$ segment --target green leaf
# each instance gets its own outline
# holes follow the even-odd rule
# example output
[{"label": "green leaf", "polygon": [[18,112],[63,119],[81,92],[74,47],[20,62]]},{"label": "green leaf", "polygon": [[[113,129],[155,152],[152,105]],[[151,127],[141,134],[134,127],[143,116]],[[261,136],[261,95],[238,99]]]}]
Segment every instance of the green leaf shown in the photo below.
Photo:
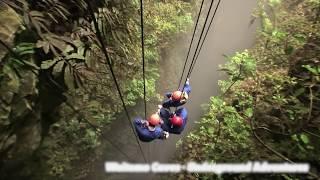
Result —
[{"label": "green leaf", "polygon": [[52,67],[57,61],[57,59],[53,59],[55,60],[47,60],[42,62],[41,65],[41,69],[48,69]]},{"label": "green leaf", "polygon": [[65,62],[61,60],[62,61],[58,61],[57,63],[53,68],[53,69],[52,73],[54,77],[56,77],[60,75],[60,74],[63,70],[63,66],[65,63]]},{"label": "green leaf", "polygon": [[301,134],[300,137],[301,139],[304,144],[308,144],[309,143],[309,139],[307,135],[303,134]]},{"label": "green leaf", "polygon": [[73,75],[72,68],[68,65],[65,70],[64,75],[64,79],[65,83],[69,89],[70,90],[74,90],[75,88]]},{"label": "green leaf", "polygon": [[14,62],[15,65],[22,66],[24,65],[23,61],[21,59],[11,58],[9,59],[13,62]]},{"label": "green leaf", "polygon": [[253,113],[253,109],[251,108],[247,108],[244,113],[247,117],[252,117]]},{"label": "green leaf", "polygon": [[15,108],[13,109],[14,115],[14,117],[20,117],[27,113],[28,111],[32,110],[32,106],[31,105],[27,100],[23,98],[24,99],[20,100],[16,105],[15,103]]},{"label": "green leaf", "polygon": [[280,175],[286,180],[294,180],[294,179],[287,175],[283,174]]},{"label": "green leaf", "polygon": [[81,55],[84,55],[85,49],[85,47],[81,46],[79,47],[78,48],[77,53]]},{"label": "green leaf", "polygon": [[212,127],[208,127],[207,130],[208,134],[211,135],[214,133],[214,128]]},{"label": "green leaf", "polygon": [[74,51],[74,49],[71,45],[67,45],[64,51],[63,50],[63,54],[67,55],[69,53],[73,51]]},{"label": "green leaf", "polygon": [[74,59],[85,60],[85,57],[83,55],[75,53],[73,53],[69,55],[66,57],[69,61],[69,59]]},{"label": "green leaf", "polygon": [[297,135],[295,134],[296,135],[292,135],[291,138],[296,141],[298,141]]},{"label": "green leaf", "polygon": [[25,64],[26,65],[27,65],[35,69],[39,70],[40,68],[35,64],[31,62],[23,60],[23,61]]},{"label": "green leaf", "polygon": [[6,65],[3,68],[3,72],[8,75],[10,79],[7,83],[5,87],[6,87],[8,91],[16,93],[18,93],[20,84],[19,78],[12,68],[10,66]]},{"label": "green leaf", "polygon": [[35,53],[34,52],[33,48],[32,50],[28,50],[20,52],[19,53],[20,56],[31,54]]},{"label": "green leaf", "polygon": [[295,97],[299,96],[305,92],[305,88],[303,87],[298,89],[294,92],[294,96],[297,96]]},{"label": "green leaf", "polygon": [[301,43],[305,43],[307,38],[304,34],[296,34],[295,33],[294,38]]},{"label": "green leaf", "polygon": [[36,46],[38,48],[42,48],[46,55],[47,54],[49,53],[50,46],[49,42],[45,41],[38,40]]},{"label": "green leaf", "polygon": [[102,104],[97,101],[93,100],[89,102],[88,108],[93,108],[98,109],[101,105]]},{"label": "green leaf", "polygon": [[309,145],[307,145],[306,148],[312,150],[314,150],[314,147]]},{"label": "green leaf", "polygon": [[270,6],[274,7],[280,4],[281,2],[281,0],[269,0],[269,2]]},{"label": "green leaf", "polygon": [[318,75],[319,74],[316,68],[312,67],[309,65],[302,65],[302,67],[303,67],[312,73],[316,75]]},{"label": "green leaf", "polygon": [[285,38],[287,34],[287,33],[281,31],[275,30],[272,31],[272,36],[275,36],[273,37],[280,39],[278,40]]},{"label": "green leaf", "polygon": [[15,52],[19,54],[20,56],[29,54],[33,54],[34,52],[34,47],[35,47],[34,43],[20,43],[16,46],[15,51]]},{"label": "green leaf", "polygon": [[59,39],[54,38],[54,37],[49,36],[47,37],[48,39],[48,43],[49,41],[50,45],[59,50],[60,50],[62,53],[64,49],[65,51],[66,46],[66,43],[63,41]]},{"label": "green leaf", "polygon": [[262,20],[263,24],[263,29],[265,32],[269,32],[272,31],[273,27],[273,25],[270,19],[266,17],[265,16]]},{"label": "green leaf", "polygon": [[285,51],[286,55],[291,55],[293,53],[294,49],[292,46],[288,46],[284,51]]}]

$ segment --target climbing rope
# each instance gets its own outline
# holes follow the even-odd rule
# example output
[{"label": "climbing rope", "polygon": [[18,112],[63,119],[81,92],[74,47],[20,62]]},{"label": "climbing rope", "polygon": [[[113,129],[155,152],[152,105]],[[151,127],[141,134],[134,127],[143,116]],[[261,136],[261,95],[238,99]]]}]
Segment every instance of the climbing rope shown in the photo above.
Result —
[{"label": "climbing rope", "polygon": [[99,41],[101,45],[101,49],[104,54],[108,65],[115,84],[120,98],[122,103],[122,105],[127,117],[127,119],[134,134],[138,145],[142,155],[145,162],[147,162],[146,158],[143,151],[138,137],[135,131],[129,114],[125,103],[117,80],[114,73],[110,59],[106,50],[106,47],[103,41],[103,39],[100,32],[98,24],[95,18],[93,9],[89,1],[90,0],[86,0],[86,2],[88,5],[88,9],[91,16],[93,20],[94,25],[96,30],[96,34]]}]

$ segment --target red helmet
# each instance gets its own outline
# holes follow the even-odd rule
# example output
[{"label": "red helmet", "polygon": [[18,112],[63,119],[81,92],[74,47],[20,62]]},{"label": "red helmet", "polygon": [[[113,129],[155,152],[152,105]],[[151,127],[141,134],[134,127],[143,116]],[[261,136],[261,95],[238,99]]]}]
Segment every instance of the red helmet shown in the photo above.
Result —
[{"label": "red helmet", "polygon": [[171,123],[173,126],[180,127],[182,126],[183,122],[182,118],[180,116],[174,115],[171,119]]},{"label": "red helmet", "polygon": [[148,119],[148,121],[150,125],[155,126],[160,124],[160,116],[156,113],[154,114],[152,114]]},{"label": "red helmet", "polygon": [[180,101],[180,100],[182,96],[182,92],[180,91],[174,91],[172,94],[172,100],[175,101]]}]

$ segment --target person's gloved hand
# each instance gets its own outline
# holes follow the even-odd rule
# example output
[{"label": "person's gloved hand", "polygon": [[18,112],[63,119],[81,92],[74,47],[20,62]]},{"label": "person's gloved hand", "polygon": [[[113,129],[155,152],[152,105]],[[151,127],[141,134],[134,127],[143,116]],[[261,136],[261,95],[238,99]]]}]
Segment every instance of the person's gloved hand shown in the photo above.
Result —
[{"label": "person's gloved hand", "polygon": [[160,111],[162,107],[162,105],[158,105],[158,108],[157,113],[160,114]]},{"label": "person's gloved hand", "polygon": [[186,83],[188,86],[190,84],[190,80],[191,79],[187,78]]},{"label": "person's gloved hand", "polygon": [[181,97],[183,97],[181,101],[181,102],[185,102],[189,97],[187,93],[185,92],[183,92],[183,96]]},{"label": "person's gloved hand", "polygon": [[143,127],[147,127],[149,124],[150,123],[146,120],[141,120],[141,123]]},{"label": "person's gloved hand", "polygon": [[164,122],[162,118],[160,118],[160,124],[161,126]]},{"label": "person's gloved hand", "polygon": [[163,131],[164,137],[164,139],[168,139],[169,137],[169,132],[165,131]]}]

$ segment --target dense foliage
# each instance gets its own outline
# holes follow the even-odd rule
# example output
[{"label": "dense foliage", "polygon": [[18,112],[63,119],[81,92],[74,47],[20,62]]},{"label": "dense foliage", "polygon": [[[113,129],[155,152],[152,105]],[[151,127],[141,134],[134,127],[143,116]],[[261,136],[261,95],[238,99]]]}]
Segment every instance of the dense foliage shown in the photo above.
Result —
[{"label": "dense foliage", "polygon": [[183,174],[178,177],[182,179],[299,179],[308,177],[315,178],[319,172],[320,153],[319,149],[320,125],[320,48],[320,2],[312,0],[291,1],[269,0],[260,2],[260,7],[255,13],[256,18],[260,18],[263,27],[259,30],[256,44],[253,48],[237,53],[231,57],[227,57],[227,63],[220,68],[230,76],[227,80],[223,80],[219,82],[222,92],[221,96],[212,97],[205,116],[199,122],[199,128],[188,135],[182,144],[182,154],[179,158],[182,162],[191,160],[217,162],[243,162],[257,160],[264,160],[280,162],[286,161],[303,162],[310,162],[312,167],[312,173],[308,175],[292,175],[288,174],[272,175],[250,175],[246,174],[234,175],[224,175],[220,176],[205,174]]},{"label": "dense foliage", "polygon": [[[114,118],[115,114],[122,111],[122,107],[95,33],[93,23],[85,0],[73,0],[69,1],[55,0],[36,1],[32,0],[2,0],[0,4],[0,100],[0,142],[1,176],[11,178],[28,177],[34,179],[52,178],[63,177],[65,171],[72,168],[72,162],[78,159],[85,154],[90,154],[89,158],[93,158],[95,153],[85,153],[101,143],[99,138],[103,130]],[[103,35],[112,64],[128,105],[135,105],[138,99],[143,96],[143,84],[141,72],[141,57],[139,4],[138,0],[126,1],[106,0],[104,1],[91,1],[100,30]],[[158,97],[154,86],[159,75],[158,66],[162,49],[168,48],[173,38],[179,34],[187,31],[192,22],[192,9],[191,2],[177,1],[173,0],[165,1],[159,1],[145,0],[145,29],[147,70],[147,99]]]}]

